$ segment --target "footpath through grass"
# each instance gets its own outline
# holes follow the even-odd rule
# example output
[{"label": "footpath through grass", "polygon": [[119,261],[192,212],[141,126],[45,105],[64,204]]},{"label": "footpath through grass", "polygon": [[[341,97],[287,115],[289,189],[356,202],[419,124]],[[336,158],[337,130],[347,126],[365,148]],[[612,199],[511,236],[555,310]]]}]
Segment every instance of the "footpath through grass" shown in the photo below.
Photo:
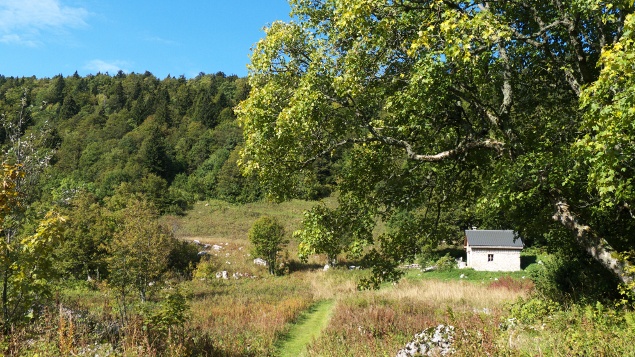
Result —
[{"label": "footpath through grass", "polygon": [[295,357],[304,355],[305,348],[313,339],[318,337],[323,329],[327,326],[333,311],[335,303],[332,299],[330,300],[323,300],[313,305],[303,314],[300,317],[287,334],[280,339],[278,346],[278,355],[282,357]]}]

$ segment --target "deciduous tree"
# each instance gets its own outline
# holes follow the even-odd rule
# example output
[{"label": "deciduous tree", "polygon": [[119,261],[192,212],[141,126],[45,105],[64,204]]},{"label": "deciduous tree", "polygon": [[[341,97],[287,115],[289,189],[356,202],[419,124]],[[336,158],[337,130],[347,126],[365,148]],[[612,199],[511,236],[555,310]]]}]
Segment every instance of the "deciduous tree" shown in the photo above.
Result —
[{"label": "deciduous tree", "polygon": [[267,261],[269,273],[275,276],[276,272],[277,257],[279,253],[287,243],[288,241],[285,237],[285,233],[284,228],[278,220],[269,216],[263,216],[255,221],[248,234],[249,239],[252,245],[253,245],[254,255],[262,257]]},{"label": "deciduous tree", "polygon": [[[635,222],[623,208],[597,211],[599,190],[586,186],[588,176],[601,178],[607,171],[598,176],[574,153],[573,146],[594,128],[585,123],[579,106],[581,92],[601,78],[598,62],[603,50],[628,46],[630,34],[624,32],[625,18],[633,12],[633,1],[534,1],[360,0],[292,0],[292,12],[297,21],[273,23],[252,53],[249,77],[252,93],[236,110],[246,135],[241,165],[246,173],[256,173],[269,193],[279,199],[287,198],[297,180],[313,168],[310,164],[318,158],[343,158],[338,179],[342,197],[352,197],[385,219],[402,210],[427,209],[467,203],[472,222],[454,222],[459,227],[467,228],[467,223],[504,225],[535,241],[555,225],[563,225],[571,231],[571,239],[625,282],[632,281],[615,251],[632,249],[634,242],[629,238]],[[409,256],[395,252],[391,234],[380,237],[382,250],[373,251],[373,257],[383,256],[395,265]],[[440,215],[429,215],[423,227],[437,226]],[[618,216],[618,223],[607,223],[610,215]],[[609,51],[600,64],[611,63]]]}]

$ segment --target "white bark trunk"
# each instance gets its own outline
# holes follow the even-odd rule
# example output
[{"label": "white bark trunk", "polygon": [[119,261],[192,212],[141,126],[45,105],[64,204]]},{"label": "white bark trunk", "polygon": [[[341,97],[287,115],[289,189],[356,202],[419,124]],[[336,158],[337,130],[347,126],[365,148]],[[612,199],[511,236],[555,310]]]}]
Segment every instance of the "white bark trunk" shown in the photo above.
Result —
[{"label": "white bark trunk", "polygon": [[621,281],[626,284],[633,282],[633,276],[626,271],[632,267],[627,261],[621,260],[616,252],[605,239],[596,236],[589,226],[581,223],[576,215],[570,211],[569,205],[563,199],[555,203],[556,208],[556,212],[553,217],[554,220],[561,222],[564,226],[573,231],[578,242],[591,256],[606,268],[616,274]]}]

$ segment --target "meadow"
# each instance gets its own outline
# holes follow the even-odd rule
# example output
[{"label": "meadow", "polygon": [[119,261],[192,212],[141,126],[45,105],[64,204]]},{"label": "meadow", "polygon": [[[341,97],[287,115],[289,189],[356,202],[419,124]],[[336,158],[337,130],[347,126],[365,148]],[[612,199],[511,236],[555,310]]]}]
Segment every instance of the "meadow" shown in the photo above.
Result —
[{"label": "meadow", "polygon": [[[194,271],[192,279],[175,279],[158,293],[154,303],[134,305],[123,335],[117,322],[121,307],[116,304],[112,291],[99,282],[73,282],[60,287],[57,298],[59,310],[49,312],[47,317],[29,331],[17,333],[4,346],[9,355],[42,356],[76,355],[87,356],[395,356],[417,333],[440,325],[453,326],[452,352],[459,356],[513,356],[634,355],[630,346],[635,330],[635,315],[626,310],[600,304],[563,306],[537,297],[528,272],[539,268],[535,261],[524,271],[513,273],[492,273],[453,269],[431,272],[410,268],[398,283],[385,284],[378,290],[358,290],[356,282],[368,272],[361,270],[351,270],[346,265],[323,271],[324,257],[315,256],[307,263],[300,263],[295,257],[296,244],[290,243],[285,260],[290,270],[283,276],[269,276],[265,267],[254,264],[247,236],[248,227],[262,214],[278,216],[289,233],[298,227],[302,211],[313,203],[293,201],[278,205],[267,203],[233,205],[217,201],[196,204],[187,216],[164,216],[178,238],[210,245],[207,256]],[[171,300],[165,296],[184,297]]]}]

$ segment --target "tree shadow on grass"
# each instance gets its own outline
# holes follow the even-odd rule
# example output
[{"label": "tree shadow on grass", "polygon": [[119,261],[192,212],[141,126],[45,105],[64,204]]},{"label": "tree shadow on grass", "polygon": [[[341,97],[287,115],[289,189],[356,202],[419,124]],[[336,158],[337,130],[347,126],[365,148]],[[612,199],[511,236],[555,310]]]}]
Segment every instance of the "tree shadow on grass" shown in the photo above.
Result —
[{"label": "tree shadow on grass", "polygon": [[317,270],[321,270],[325,267],[324,266],[316,263],[302,263],[298,261],[294,260],[293,260],[289,262],[289,273],[295,272],[310,271]]},{"label": "tree shadow on grass", "polygon": [[537,262],[537,256],[535,255],[521,255],[520,260],[521,269],[523,270],[527,268],[529,265],[534,264]]}]

